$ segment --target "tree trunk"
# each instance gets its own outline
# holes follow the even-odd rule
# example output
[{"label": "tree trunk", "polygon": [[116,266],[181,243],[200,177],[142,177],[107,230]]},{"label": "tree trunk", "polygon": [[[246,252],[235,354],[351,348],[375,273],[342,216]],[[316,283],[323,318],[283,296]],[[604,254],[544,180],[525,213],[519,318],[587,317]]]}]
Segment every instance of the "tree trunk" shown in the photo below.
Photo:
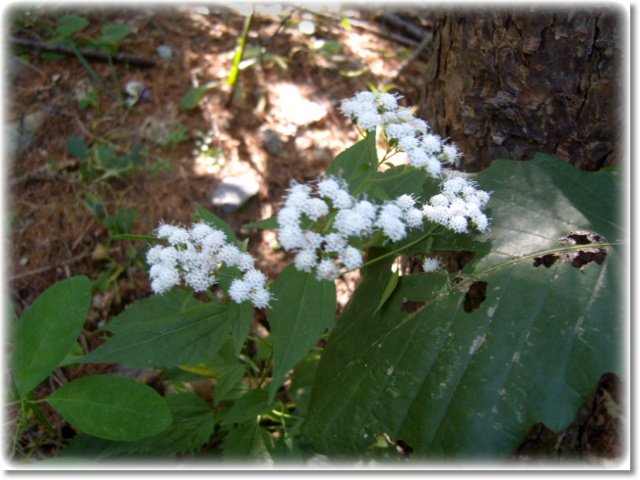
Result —
[{"label": "tree trunk", "polygon": [[426,93],[418,114],[429,122],[436,134],[450,137],[464,154],[461,170],[478,172],[497,158],[528,160],[537,152],[553,154],[582,169],[593,170],[620,161],[623,154],[622,91],[624,76],[620,66],[624,15],[618,10],[587,7],[570,9],[529,8],[497,9],[487,7],[441,13],[436,18],[434,39],[427,66]]}]

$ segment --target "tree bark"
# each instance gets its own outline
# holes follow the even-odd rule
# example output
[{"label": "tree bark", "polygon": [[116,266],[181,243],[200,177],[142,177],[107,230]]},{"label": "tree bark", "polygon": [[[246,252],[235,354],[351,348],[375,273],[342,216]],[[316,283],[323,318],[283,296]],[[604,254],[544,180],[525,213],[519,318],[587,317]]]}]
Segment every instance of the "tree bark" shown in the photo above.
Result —
[{"label": "tree bark", "polygon": [[464,154],[460,168],[468,172],[484,169],[497,157],[528,161],[537,152],[553,154],[582,169],[593,170],[620,161],[623,154],[623,103],[621,97],[624,77],[621,68],[623,14],[620,10],[588,7],[567,9],[533,8],[493,9],[487,7],[439,13],[436,19],[434,39],[427,67],[426,92],[418,113],[429,122],[435,132],[452,140]]}]

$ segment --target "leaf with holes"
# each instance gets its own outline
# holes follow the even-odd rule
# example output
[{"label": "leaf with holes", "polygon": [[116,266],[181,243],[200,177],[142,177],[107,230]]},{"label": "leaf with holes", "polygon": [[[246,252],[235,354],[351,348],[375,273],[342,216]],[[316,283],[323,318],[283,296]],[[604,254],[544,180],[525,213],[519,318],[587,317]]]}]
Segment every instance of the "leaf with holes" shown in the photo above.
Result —
[{"label": "leaf with holes", "polygon": [[[621,373],[623,313],[621,297],[625,255],[619,244],[626,238],[619,219],[621,183],[617,171],[581,172],[557,158],[541,155],[528,162],[494,161],[491,168],[473,177],[483,190],[493,191],[491,202],[492,229],[483,235],[436,238],[434,249],[451,245],[477,254],[459,273],[450,276],[426,273],[401,276],[391,296],[378,312],[376,307],[392,274],[390,257],[363,269],[363,278],[330,337],[319,365],[303,430],[318,452],[336,456],[356,454],[374,442],[374,435],[384,432],[413,446],[415,456],[433,458],[505,458],[514,450],[535,422],[543,422],[557,432],[567,427],[604,372]],[[369,251],[371,256],[386,254],[388,248]],[[408,302],[420,302],[418,309],[405,307]],[[541,260],[547,255],[558,255],[554,262]]]}]

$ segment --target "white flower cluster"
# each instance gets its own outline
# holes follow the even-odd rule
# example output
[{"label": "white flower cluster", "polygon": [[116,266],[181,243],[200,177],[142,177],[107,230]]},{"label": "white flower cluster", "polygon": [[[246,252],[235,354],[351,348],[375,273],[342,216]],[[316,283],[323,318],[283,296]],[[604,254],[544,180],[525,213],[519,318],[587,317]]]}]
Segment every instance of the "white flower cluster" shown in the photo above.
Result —
[{"label": "white flower cluster", "polygon": [[390,145],[401,151],[406,152],[411,166],[424,170],[434,177],[441,175],[441,164],[456,164],[460,154],[454,144],[447,144],[437,135],[431,132],[428,124],[423,120],[415,117],[410,108],[398,106],[396,95],[386,93],[360,92],[353,97],[342,101],[340,108],[341,112],[352,119],[361,128],[368,131],[375,131],[376,127],[381,127],[389,140]]},{"label": "white flower cluster", "polygon": [[236,267],[243,273],[243,277],[234,279],[231,284],[228,293],[235,302],[240,303],[250,299],[257,308],[267,307],[271,299],[271,294],[265,285],[267,279],[265,275],[254,268],[254,259],[250,254],[242,252],[234,245],[227,243],[226,235],[220,230],[216,229],[205,223],[200,222],[187,229],[178,226],[163,224],[156,230],[158,238],[166,238],[170,245],[166,246],[156,245],[147,252],[147,261],[150,266],[151,287],[155,293],[160,294],[179,284],[181,280],[196,291],[204,291],[219,282],[216,275],[222,263],[231,267]]},{"label": "white flower cluster", "polygon": [[467,233],[470,221],[478,231],[483,232],[487,230],[489,223],[488,219],[482,211],[490,199],[490,193],[475,188],[475,182],[458,175],[453,175],[443,181],[441,193],[431,197],[428,203],[422,207],[422,215],[429,220],[442,225],[458,233]]},{"label": "white flower cluster", "polygon": [[283,205],[277,216],[279,242],[284,250],[297,252],[294,263],[298,270],[309,272],[315,271],[318,279],[333,280],[339,276],[342,269],[351,270],[359,268],[363,262],[362,251],[349,243],[355,239],[370,237],[377,232],[395,243],[407,237],[407,229],[422,227],[425,218],[458,232],[467,232],[467,218],[482,232],[488,227],[488,220],[481,210],[490,198],[488,193],[475,189],[474,183],[456,175],[443,183],[444,192],[431,198],[430,203],[420,208],[413,197],[405,194],[379,206],[365,199],[357,199],[349,193],[345,182],[341,179],[329,176],[323,180],[309,184],[292,183]]}]

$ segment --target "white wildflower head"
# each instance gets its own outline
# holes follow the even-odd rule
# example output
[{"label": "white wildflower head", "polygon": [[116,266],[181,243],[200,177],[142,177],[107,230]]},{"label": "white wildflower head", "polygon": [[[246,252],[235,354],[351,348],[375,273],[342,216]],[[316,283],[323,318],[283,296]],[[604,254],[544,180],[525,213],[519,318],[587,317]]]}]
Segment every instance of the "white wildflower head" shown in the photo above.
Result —
[{"label": "white wildflower head", "polygon": [[441,265],[439,260],[435,258],[426,258],[423,263],[422,267],[424,272],[437,272],[441,270],[442,269],[442,265]]},{"label": "white wildflower head", "polygon": [[271,297],[265,285],[266,276],[254,268],[255,261],[250,254],[240,251],[237,246],[227,243],[225,233],[204,222],[199,222],[188,229],[176,226],[161,224],[156,231],[159,237],[168,240],[169,246],[156,245],[148,250],[147,261],[150,266],[151,287],[155,293],[161,294],[184,282],[185,286],[197,292],[205,291],[218,283],[217,272],[223,263],[231,267],[235,267],[241,272],[246,272],[243,278],[235,278],[232,282],[228,293],[233,300],[239,303],[252,298],[256,307],[267,305]]},{"label": "white wildflower head", "polygon": [[337,278],[339,275],[340,268],[336,264],[333,259],[324,259],[317,265],[316,275],[319,280],[327,280],[331,281]]}]

